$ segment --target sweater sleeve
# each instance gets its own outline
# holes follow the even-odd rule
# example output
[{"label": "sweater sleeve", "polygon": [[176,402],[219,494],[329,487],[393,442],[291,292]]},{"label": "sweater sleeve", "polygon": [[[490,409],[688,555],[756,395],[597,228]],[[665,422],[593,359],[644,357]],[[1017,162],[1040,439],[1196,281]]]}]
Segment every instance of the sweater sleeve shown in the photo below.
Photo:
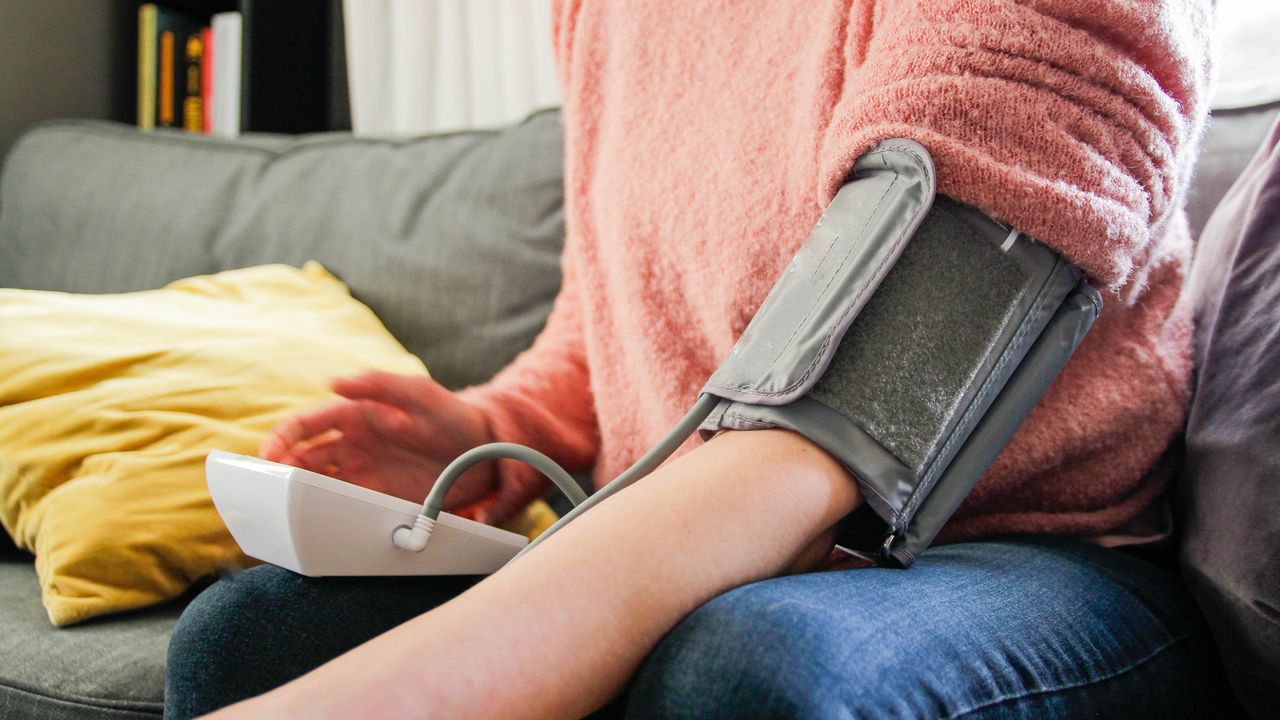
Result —
[{"label": "sweater sleeve", "polygon": [[[545,453],[572,474],[591,469],[599,451],[599,430],[586,359],[583,306],[570,250],[571,237],[567,237],[562,261],[563,283],[546,324],[532,346],[485,384],[465,389],[458,395],[481,410],[496,441],[522,444]],[[498,525],[549,490],[550,482],[536,470],[518,461],[499,460],[498,465],[498,487],[477,515],[487,521]],[[569,87],[566,62],[578,3],[568,0],[553,0],[551,11],[552,42],[562,89]]]},{"label": "sweater sleeve", "polygon": [[1057,249],[1100,283],[1114,290],[1135,280],[1169,218],[1179,210],[1208,107],[1210,3],[1185,0],[888,0],[869,12],[857,1],[844,47],[842,90],[823,141],[819,190],[823,197],[832,198],[857,157],[879,140],[900,135],[922,142],[936,161],[939,193],[980,208]]},{"label": "sweater sleeve", "polygon": [[[462,390],[458,396],[481,410],[496,441],[522,444],[543,452],[573,474],[590,469],[598,452],[599,435],[585,354],[582,306],[570,262],[564,262],[564,281],[546,324],[534,343],[487,383]],[[499,524],[548,491],[550,484],[539,472],[519,461],[498,460],[499,487],[484,512],[485,521]]]}]

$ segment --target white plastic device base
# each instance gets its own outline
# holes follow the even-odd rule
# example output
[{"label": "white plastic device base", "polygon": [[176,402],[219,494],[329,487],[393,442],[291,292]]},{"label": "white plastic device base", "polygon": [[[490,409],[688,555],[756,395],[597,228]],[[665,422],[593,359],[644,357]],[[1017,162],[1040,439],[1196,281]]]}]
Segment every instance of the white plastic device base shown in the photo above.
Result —
[{"label": "white plastic device base", "polygon": [[498,570],[528,543],[526,537],[447,513],[440,513],[427,548],[421,552],[404,551],[393,544],[392,536],[397,527],[413,525],[422,505],[309,471],[248,456],[215,450],[206,459],[206,478],[214,504],[237,543],[248,556],[309,576],[429,575],[486,574]]}]

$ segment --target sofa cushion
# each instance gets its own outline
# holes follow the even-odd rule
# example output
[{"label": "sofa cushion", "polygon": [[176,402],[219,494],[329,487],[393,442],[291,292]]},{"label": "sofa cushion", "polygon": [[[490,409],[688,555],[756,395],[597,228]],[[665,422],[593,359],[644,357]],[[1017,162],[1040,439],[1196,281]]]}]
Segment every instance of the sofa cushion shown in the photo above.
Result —
[{"label": "sofa cushion", "polygon": [[1280,155],[1280,125],[1274,125],[1266,142],[1214,213],[1203,234],[1184,297],[1193,304],[1198,327],[1196,348],[1197,386],[1186,430],[1186,462],[1177,497],[1182,523],[1181,558],[1187,583],[1211,626],[1236,693],[1256,717],[1272,717],[1280,704],[1280,321]]},{"label": "sofa cushion", "polygon": [[144,134],[128,126],[90,122],[57,122],[30,131],[13,147],[0,180],[0,286],[101,294],[152,289],[179,278],[274,262],[298,265],[316,259],[344,280],[410,351],[421,357],[439,381],[454,388],[484,381],[530,344],[543,325],[560,282],[559,257],[563,238],[561,130],[558,113],[548,110],[506,129],[438,135],[400,141],[353,138],[349,135],[249,136],[235,141],[163,132]]},{"label": "sofa cushion", "polygon": [[184,599],[115,619],[89,622],[73,628],[59,629],[51,625],[40,602],[39,583],[30,560],[0,559],[0,606],[3,610],[3,630],[0,634],[0,717],[48,720],[127,720],[161,718],[164,670],[168,638],[185,603]]}]

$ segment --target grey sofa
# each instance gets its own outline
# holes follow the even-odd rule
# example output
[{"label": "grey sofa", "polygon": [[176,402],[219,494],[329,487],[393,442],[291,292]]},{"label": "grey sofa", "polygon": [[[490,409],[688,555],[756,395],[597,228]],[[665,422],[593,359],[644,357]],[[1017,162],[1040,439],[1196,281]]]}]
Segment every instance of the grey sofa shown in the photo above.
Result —
[{"label": "grey sofa", "polygon": [[[315,258],[336,273],[445,384],[456,388],[484,380],[530,343],[546,317],[559,284],[558,258],[564,226],[561,205],[561,132],[556,112],[543,112],[502,131],[451,134],[394,142],[325,135],[294,138],[258,136],[231,141],[157,133],[143,135],[124,125],[64,121],[35,128],[20,140],[7,158],[0,187],[0,286],[98,293],[155,288],[179,277],[268,262],[302,263]],[[164,658],[168,634],[186,600],[60,630],[52,627],[44,615],[30,557],[10,546],[0,550],[0,718],[151,718],[161,714]],[[1256,147],[1275,112],[1273,107],[1221,124],[1208,139],[1211,184],[1198,185],[1194,195],[1197,228]]]}]

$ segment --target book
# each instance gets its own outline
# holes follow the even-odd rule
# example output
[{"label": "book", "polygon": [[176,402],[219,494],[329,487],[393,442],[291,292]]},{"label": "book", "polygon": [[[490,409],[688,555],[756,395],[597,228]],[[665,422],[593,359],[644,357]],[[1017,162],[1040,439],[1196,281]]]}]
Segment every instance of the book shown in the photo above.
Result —
[{"label": "book", "polygon": [[[153,95],[155,99],[154,127],[182,127],[184,123],[184,103],[186,98],[187,72],[186,53],[189,39],[194,35],[198,37],[205,24],[199,17],[176,11],[158,4],[149,3],[140,8],[140,19],[144,11],[154,15],[154,26],[145,28],[150,31],[148,37],[140,37],[139,46],[155,47],[155,56],[150,65],[154,67],[155,85]],[[140,74],[146,72],[143,68],[143,58],[139,53]],[[139,87],[140,95],[144,88]]]},{"label": "book", "polygon": [[201,69],[201,94],[203,115],[202,120],[203,131],[211,134],[213,125],[212,117],[213,69],[213,36],[211,27],[205,27],[202,32],[203,52],[204,50]]},{"label": "book", "polygon": [[242,64],[243,18],[240,12],[228,12],[214,15],[212,21],[213,53],[213,91],[212,134],[233,137],[240,133],[242,114]]},{"label": "book", "polygon": [[174,52],[174,32],[170,30],[158,30],[158,44],[157,57],[158,61],[157,76],[157,125],[172,127],[174,123],[174,67],[175,63]]},{"label": "book", "polygon": [[157,7],[153,4],[149,3],[140,6],[138,16],[138,57],[137,80],[137,126],[143,130],[154,129],[156,117],[156,58],[157,52],[156,41]]},{"label": "book", "polygon": [[199,133],[204,132],[203,86],[202,76],[204,60],[204,28],[200,28],[197,32],[190,34],[186,37],[183,54],[183,71],[181,80],[183,84],[182,117],[182,127],[186,132]]}]

